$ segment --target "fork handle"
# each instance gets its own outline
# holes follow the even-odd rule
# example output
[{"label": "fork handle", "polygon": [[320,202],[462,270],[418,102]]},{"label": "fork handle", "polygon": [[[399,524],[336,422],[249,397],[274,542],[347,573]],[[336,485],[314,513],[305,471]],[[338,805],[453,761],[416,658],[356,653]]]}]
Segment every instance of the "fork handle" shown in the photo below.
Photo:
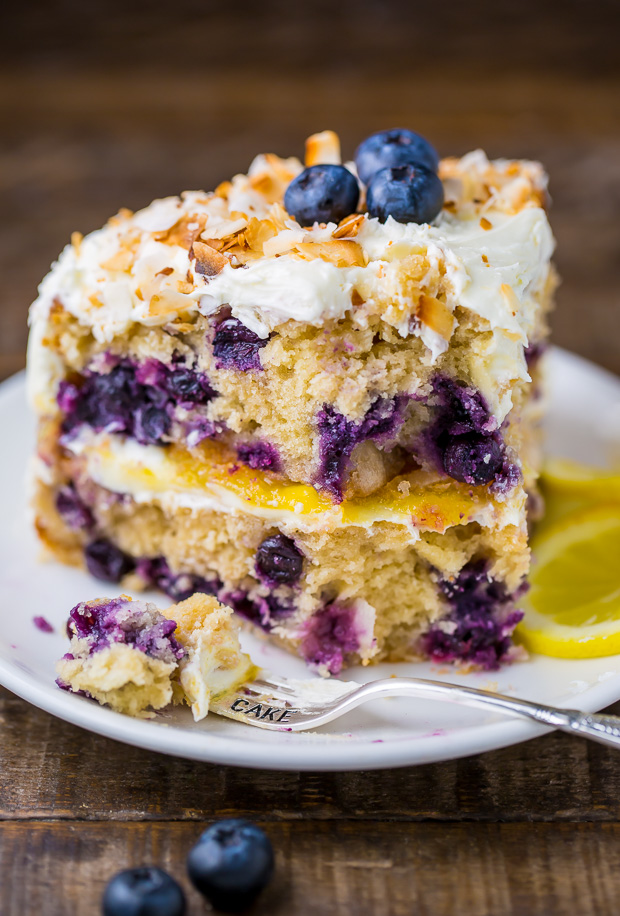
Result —
[{"label": "fork handle", "polygon": [[373,693],[387,695],[425,695],[429,698],[441,700],[456,701],[466,705],[487,709],[496,709],[501,712],[515,715],[524,716],[556,729],[588,738],[602,744],[620,749],[620,717],[603,714],[582,712],[578,710],[557,708],[474,688],[437,681],[411,678],[375,681],[364,686],[356,694],[366,694],[365,699],[370,699]]},{"label": "fork handle", "polygon": [[555,726],[559,730],[583,736],[599,743],[620,749],[620,717],[593,713],[586,713],[576,710],[549,710],[560,716],[563,721]]}]

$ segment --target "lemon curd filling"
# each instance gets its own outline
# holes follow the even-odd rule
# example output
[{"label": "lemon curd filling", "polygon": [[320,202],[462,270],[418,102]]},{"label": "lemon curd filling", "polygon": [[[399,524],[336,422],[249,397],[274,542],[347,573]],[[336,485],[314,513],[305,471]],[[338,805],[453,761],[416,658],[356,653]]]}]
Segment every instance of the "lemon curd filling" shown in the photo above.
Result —
[{"label": "lemon curd filling", "polygon": [[95,482],[115,492],[130,494],[138,503],[157,499],[191,507],[216,506],[223,511],[242,512],[279,521],[293,521],[298,528],[325,529],[348,526],[368,527],[383,521],[404,525],[414,531],[444,531],[448,528],[476,521],[486,526],[501,527],[515,522],[521,508],[518,496],[503,502],[493,497],[488,487],[460,484],[425,471],[418,470],[396,478],[370,496],[348,499],[338,504],[309,485],[294,482],[272,472],[255,470],[235,461],[221,443],[210,441],[191,451],[172,445],[165,448],[139,445],[134,441],[104,434],[74,443],[69,447],[85,457],[89,474]]}]

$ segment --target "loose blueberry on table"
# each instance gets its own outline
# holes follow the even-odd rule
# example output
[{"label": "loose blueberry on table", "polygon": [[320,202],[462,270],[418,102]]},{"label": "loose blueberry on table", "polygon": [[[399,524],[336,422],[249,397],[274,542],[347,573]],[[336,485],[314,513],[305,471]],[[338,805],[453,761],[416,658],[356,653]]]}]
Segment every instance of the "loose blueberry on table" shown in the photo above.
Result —
[{"label": "loose blueberry on table", "polygon": [[186,903],[184,894],[178,883],[161,868],[146,866],[121,871],[110,880],[103,895],[102,906],[103,916],[183,916],[186,912]]},{"label": "loose blueberry on table", "polygon": [[379,171],[386,168],[396,168],[408,165],[422,166],[436,173],[439,162],[438,154],[426,139],[413,131],[405,129],[393,129],[376,133],[365,139],[356,150],[355,157],[356,167],[360,180],[367,185]]},{"label": "loose blueberry on table", "polygon": [[359,198],[359,186],[355,177],[348,169],[340,165],[327,164],[311,166],[305,169],[289,184],[284,197],[285,209],[303,226],[311,226],[316,222],[321,223],[338,222],[356,211]]},{"label": "loose blueberry on table", "polygon": [[245,819],[230,819],[216,822],[203,833],[189,854],[187,866],[190,879],[194,885],[216,909],[226,912],[240,912],[247,908],[270,881],[274,868],[273,850],[269,839],[261,829]]}]

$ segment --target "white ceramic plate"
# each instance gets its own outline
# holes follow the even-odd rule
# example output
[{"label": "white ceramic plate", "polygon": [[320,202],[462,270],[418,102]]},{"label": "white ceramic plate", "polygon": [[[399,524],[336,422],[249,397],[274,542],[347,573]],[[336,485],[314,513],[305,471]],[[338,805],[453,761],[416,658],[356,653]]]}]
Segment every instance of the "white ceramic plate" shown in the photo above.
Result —
[{"label": "white ceramic plate", "polygon": [[[115,591],[81,572],[39,559],[39,549],[31,529],[24,483],[25,471],[33,445],[33,422],[26,408],[24,377],[19,375],[0,386],[0,426],[3,431],[0,470],[0,684],[52,714],[80,726],[115,739],[168,754],[226,764],[277,769],[353,770],[423,763],[469,755],[523,741],[545,732],[538,725],[437,702],[396,699],[379,700],[313,733],[270,733],[212,715],[200,724],[194,724],[187,710],[176,710],[149,721],[133,720],[54,687],[54,663],[66,650],[66,639],[62,634],[69,609],[79,601]],[[462,675],[427,663],[382,665],[348,671],[346,676],[360,682],[393,674],[439,678],[491,689],[554,705],[598,710],[620,698],[620,655],[607,658],[575,661],[535,657],[497,672]],[[555,350],[550,359],[551,403],[548,425],[548,452],[602,465],[620,457],[620,380],[578,357]],[[244,645],[257,663],[288,676],[308,677],[303,662],[244,633]],[[54,635],[41,632],[33,625],[33,616],[43,614],[56,628]]]}]

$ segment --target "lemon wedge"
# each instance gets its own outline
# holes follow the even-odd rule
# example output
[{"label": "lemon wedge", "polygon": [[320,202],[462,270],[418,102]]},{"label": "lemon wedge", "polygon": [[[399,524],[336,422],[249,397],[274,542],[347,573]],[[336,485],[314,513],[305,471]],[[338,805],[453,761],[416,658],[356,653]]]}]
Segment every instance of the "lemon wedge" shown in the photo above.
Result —
[{"label": "lemon wedge", "polygon": [[570,460],[558,458],[549,458],[545,463],[540,480],[541,489],[545,503],[545,516],[543,525],[547,526],[568,515],[597,505],[615,503],[620,504],[620,472],[581,464]]},{"label": "lemon wedge", "polygon": [[525,615],[516,632],[517,639],[530,651],[550,656],[568,658],[592,658],[620,653],[620,505],[596,507],[575,513],[541,530],[532,541],[534,559],[530,576],[530,589],[522,604]]},{"label": "lemon wedge", "polygon": [[604,500],[615,499],[620,501],[620,469],[614,471],[581,464],[567,459],[557,458],[551,458],[546,460],[541,477],[541,482],[545,489],[574,498],[579,496],[593,500]]}]

